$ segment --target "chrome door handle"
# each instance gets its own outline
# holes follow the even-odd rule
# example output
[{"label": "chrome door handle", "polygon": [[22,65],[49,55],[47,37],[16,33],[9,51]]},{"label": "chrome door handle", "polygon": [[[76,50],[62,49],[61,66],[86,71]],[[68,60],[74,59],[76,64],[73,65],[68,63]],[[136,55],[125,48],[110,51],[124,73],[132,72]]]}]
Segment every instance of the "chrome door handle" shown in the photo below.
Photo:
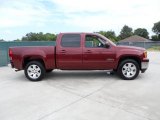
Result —
[{"label": "chrome door handle", "polygon": [[92,53],[92,51],[90,50],[88,50],[84,53]]},{"label": "chrome door handle", "polygon": [[66,50],[61,50],[60,54],[61,53],[66,53]]}]

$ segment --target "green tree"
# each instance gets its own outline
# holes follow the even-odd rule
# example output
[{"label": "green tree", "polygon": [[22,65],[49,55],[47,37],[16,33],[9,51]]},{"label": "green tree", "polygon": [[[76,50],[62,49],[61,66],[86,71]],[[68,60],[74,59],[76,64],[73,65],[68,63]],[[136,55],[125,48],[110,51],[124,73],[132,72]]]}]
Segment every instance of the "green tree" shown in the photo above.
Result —
[{"label": "green tree", "polygon": [[118,41],[118,40],[114,31],[110,30],[111,31],[99,31],[98,33],[106,37],[114,42]]},{"label": "green tree", "polygon": [[138,29],[134,30],[134,35],[137,35],[148,39],[150,37],[148,36],[149,34],[147,30],[148,29],[142,28],[136,28]]},{"label": "green tree", "polygon": [[55,41],[57,36],[55,34],[47,33],[44,35],[46,36],[46,40],[53,41]]},{"label": "green tree", "polygon": [[22,41],[37,41],[37,37],[36,33],[29,32],[31,33],[27,33],[26,36],[22,37]]},{"label": "green tree", "polygon": [[0,39],[0,42],[4,42],[4,40],[2,39]]},{"label": "green tree", "polygon": [[49,33],[43,34],[42,32],[36,33],[35,33],[29,32],[31,33],[27,33],[26,36],[22,37],[22,41],[55,41],[56,39],[56,35],[54,34]]},{"label": "green tree", "polygon": [[120,32],[119,38],[122,39],[124,39],[133,35],[132,28],[126,25],[124,25]]},{"label": "green tree", "polygon": [[160,42],[160,21],[156,23],[155,22],[153,27],[152,30],[156,35],[154,35],[152,36],[152,40],[156,40],[155,41],[159,40]]},{"label": "green tree", "polygon": [[159,36],[157,35],[153,35],[152,37],[151,35],[152,41],[160,41],[160,34]]},{"label": "green tree", "polygon": [[152,27],[152,31],[158,35],[160,34],[160,21],[156,23],[154,23],[153,29]]},{"label": "green tree", "polygon": [[12,41],[16,42],[20,42],[22,40],[19,39],[17,39]]}]

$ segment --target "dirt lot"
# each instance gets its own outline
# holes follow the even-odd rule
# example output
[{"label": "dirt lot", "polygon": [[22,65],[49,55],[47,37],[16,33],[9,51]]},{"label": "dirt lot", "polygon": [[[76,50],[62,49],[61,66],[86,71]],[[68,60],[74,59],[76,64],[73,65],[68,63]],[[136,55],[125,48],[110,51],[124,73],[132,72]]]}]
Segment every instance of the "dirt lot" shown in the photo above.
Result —
[{"label": "dirt lot", "polygon": [[116,75],[110,75],[106,73],[106,71],[54,71],[46,76],[45,80],[38,82],[31,82],[26,79],[22,71],[16,73],[14,70],[9,67],[1,67],[0,70],[0,120],[160,120],[160,52],[149,52],[150,64],[149,68],[144,74],[140,74],[138,78],[130,81],[122,80]]}]

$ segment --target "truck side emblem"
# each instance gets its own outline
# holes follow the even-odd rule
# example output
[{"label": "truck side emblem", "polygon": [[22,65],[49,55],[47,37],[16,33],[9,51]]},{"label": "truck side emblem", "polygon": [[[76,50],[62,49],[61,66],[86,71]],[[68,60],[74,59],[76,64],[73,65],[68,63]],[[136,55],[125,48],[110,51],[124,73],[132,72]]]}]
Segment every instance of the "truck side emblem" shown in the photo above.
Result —
[{"label": "truck side emblem", "polygon": [[106,61],[112,62],[115,60],[111,58],[109,58],[105,60],[108,60]]}]

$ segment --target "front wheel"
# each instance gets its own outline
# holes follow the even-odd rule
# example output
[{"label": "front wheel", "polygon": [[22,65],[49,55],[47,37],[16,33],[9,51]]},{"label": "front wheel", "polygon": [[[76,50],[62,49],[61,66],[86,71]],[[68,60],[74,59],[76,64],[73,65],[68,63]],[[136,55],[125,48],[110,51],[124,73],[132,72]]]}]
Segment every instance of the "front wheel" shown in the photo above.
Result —
[{"label": "front wheel", "polygon": [[25,75],[29,80],[34,81],[38,81],[42,80],[43,76],[44,78],[45,72],[45,68],[44,67],[40,62],[36,61],[33,61],[29,62],[26,66],[24,71],[25,73]]},{"label": "front wheel", "polygon": [[139,71],[140,71],[139,65],[136,61],[131,59],[127,59],[127,60],[122,61],[119,66],[118,69],[118,73],[122,79],[127,80],[133,80],[134,79],[139,75]]}]

